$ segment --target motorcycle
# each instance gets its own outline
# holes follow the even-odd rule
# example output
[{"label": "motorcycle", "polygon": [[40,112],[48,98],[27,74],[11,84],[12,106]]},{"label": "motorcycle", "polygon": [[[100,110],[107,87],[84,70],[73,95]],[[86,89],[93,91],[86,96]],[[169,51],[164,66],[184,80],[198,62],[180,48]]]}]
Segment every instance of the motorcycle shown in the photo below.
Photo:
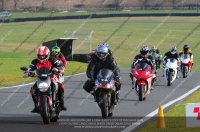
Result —
[{"label": "motorcycle", "polygon": [[[57,81],[59,81],[55,78],[50,79],[52,78],[49,77],[53,74],[48,72],[50,71],[48,69],[43,67],[44,68],[37,69],[37,76],[34,72],[30,72],[31,75],[29,76],[33,77],[37,77],[37,93],[36,93],[38,97],[37,96],[38,101],[37,106],[39,110],[39,114],[41,115],[44,124],[48,124],[51,122],[57,122],[57,121],[59,118],[59,114],[61,110],[60,108],[59,101],[57,94],[58,90],[58,85]],[[24,71],[25,71],[29,70],[25,67],[21,67],[20,69]],[[53,81],[55,85],[52,88],[51,84],[51,81]],[[55,91],[53,95],[52,93],[52,89]],[[51,101],[54,100],[54,102]]]},{"label": "motorcycle", "polygon": [[139,101],[141,101],[145,100],[148,94],[150,93],[152,85],[153,78],[153,74],[152,73],[151,68],[147,63],[143,62],[139,63],[135,66],[135,68],[131,74],[131,76],[132,76],[135,83],[134,82],[135,91],[139,98]]},{"label": "motorcycle", "polygon": [[181,63],[181,71],[183,75],[183,79],[184,77],[185,79],[190,72],[192,65],[190,56],[188,54],[184,54],[180,57]]},{"label": "motorcycle", "polygon": [[114,78],[114,75],[112,71],[108,69],[101,69],[99,72],[95,81],[94,92],[95,99],[99,106],[101,110],[102,117],[104,118],[111,117],[113,114],[113,110],[115,106],[116,100],[116,90]]},{"label": "motorcycle", "polygon": [[160,68],[159,61],[159,59],[160,61],[162,57],[161,53],[160,55],[155,52],[151,52],[150,54],[153,58],[155,61],[155,65],[156,69],[154,73],[156,74],[158,69]]},{"label": "motorcycle", "polygon": [[178,71],[177,70],[178,66],[177,61],[175,58],[169,58],[168,60],[167,58],[167,63],[165,64],[164,73],[165,80],[167,81],[167,86],[171,86],[173,81],[176,79],[177,73]]},{"label": "motorcycle", "polygon": [[59,60],[57,61],[60,61],[61,67],[60,67],[57,69],[57,73],[56,73],[58,80],[58,82],[63,83],[64,81],[64,70],[66,69],[61,66],[64,66],[64,63],[63,62]]}]

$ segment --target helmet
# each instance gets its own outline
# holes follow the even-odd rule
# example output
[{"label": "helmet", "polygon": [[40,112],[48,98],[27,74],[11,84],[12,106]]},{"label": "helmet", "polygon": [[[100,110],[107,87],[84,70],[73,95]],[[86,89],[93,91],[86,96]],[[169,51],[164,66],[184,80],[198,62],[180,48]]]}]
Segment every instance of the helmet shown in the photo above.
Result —
[{"label": "helmet", "polygon": [[104,46],[105,44],[108,48],[109,45],[107,43],[103,43]]},{"label": "helmet", "polygon": [[185,44],[183,47],[184,52],[187,52],[189,48],[188,44]]},{"label": "helmet", "polygon": [[98,44],[97,46],[102,46],[102,44]]},{"label": "helmet", "polygon": [[60,52],[60,47],[56,46],[55,45],[52,49],[53,56],[54,54],[57,58],[59,56]]},{"label": "helmet", "polygon": [[149,51],[149,49],[147,45],[143,45],[140,49],[140,53],[142,57],[146,57],[146,56]]},{"label": "helmet", "polygon": [[97,57],[101,60],[105,60],[108,55],[108,47],[106,45],[102,45],[97,47],[96,52]]},{"label": "helmet", "polygon": [[155,46],[154,47],[153,45],[152,50],[154,53],[157,49],[157,47]]},{"label": "helmet", "polygon": [[177,49],[175,46],[171,46],[170,50],[171,54],[175,54]]},{"label": "helmet", "polygon": [[50,55],[50,52],[48,47],[44,46],[40,46],[37,51],[37,55],[38,59],[41,63],[45,63],[48,59]]}]

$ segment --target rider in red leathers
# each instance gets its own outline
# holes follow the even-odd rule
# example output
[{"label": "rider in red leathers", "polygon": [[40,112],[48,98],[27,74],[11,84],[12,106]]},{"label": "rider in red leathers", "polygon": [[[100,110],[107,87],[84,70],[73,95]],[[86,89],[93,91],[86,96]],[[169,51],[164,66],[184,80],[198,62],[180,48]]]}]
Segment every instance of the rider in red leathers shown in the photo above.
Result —
[{"label": "rider in red leathers", "polygon": [[[50,71],[51,72],[54,67],[57,68],[61,66],[59,61],[54,58],[55,57],[50,57],[50,52],[47,46],[42,46],[38,48],[37,53],[37,58],[32,61],[27,71],[24,72],[23,77],[25,78],[29,76],[31,76],[31,74],[33,71],[42,67],[48,68]],[[32,96],[33,101],[35,105],[34,109],[30,112],[34,113],[38,112],[37,104],[38,100],[37,90],[37,80],[34,85],[31,87],[30,92]],[[61,110],[67,110],[67,109],[64,105],[64,89],[65,89],[63,84],[59,83],[58,82],[59,86],[58,95],[58,100],[59,98]],[[55,91],[53,90],[55,85],[54,82],[54,76],[52,76],[51,79],[52,83],[51,81],[52,91],[52,95],[56,95],[53,92]]]}]

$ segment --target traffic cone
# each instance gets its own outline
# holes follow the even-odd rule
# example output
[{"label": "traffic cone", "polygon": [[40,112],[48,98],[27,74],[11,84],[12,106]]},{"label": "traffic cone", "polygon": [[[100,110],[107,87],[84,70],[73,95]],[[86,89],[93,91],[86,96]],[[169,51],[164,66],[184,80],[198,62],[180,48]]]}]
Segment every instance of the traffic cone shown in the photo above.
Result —
[{"label": "traffic cone", "polygon": [[165,123],[163,111],[162,106],[159,106],[158,111],[157,124],[157,128],[165,128]]}]

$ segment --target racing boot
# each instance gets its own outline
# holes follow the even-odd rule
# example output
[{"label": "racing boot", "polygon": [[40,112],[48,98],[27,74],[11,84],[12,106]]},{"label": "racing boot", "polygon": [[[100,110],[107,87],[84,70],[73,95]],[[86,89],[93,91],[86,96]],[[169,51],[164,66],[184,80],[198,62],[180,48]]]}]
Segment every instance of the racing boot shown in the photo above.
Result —
[{"label": "racing boot", "polygon": [[30,93],[32,97],[34,103],[34,107],[32,111],[30,112],[34,113],[38,113],[39,111],[38,107],[37,106],[37,102],[38,104],[37,100],[36,91],[36,87],[35,89],[34,87],[30,89]]},{"label": "racing boot", "polygon": [[157,78],[155,74],[153,74],[152,85],[150,90],[153,90],[153,83],[156,82]]},{"label": "racing boot", "polygon": [[58,97],[60,102],[59,102],[61,110],[62,110],[66,111],[67,109],[64,105],[64,93],[59,93],[59,96]]},{"label": "racing boot", "polygon": [[96,94],[94,90],[94,88],[91,92],[90,90],[90,94],[94,96],[94,102],[97,102],[96,99],[95,93]]},{"label": "racing boot", "polygon": [[63,84],[61,84],[59,90],[58,91],[58,95],[59,103],[61,110],[62,110],[66,111],[67,109],[64,105],[64,89],[65,89]]},{"label": "racing boot", "polygon": [[32,98],[35,105],[34,106],[33,110],[30,112],[34,113],[38,113],[39,111],[38,107],[37,106],[37,98],[35,94],[32,94]]},{"label": "racing boot", "polygon": [[135,85],[133,80],[132,83],[132,89],[135,89]]},{"label": "racing boot", "polygon": [[114,104],[115,105],[116,105],[120,102],[120,98],[119,91],[117,91],[116,94],[116,100]]}]

